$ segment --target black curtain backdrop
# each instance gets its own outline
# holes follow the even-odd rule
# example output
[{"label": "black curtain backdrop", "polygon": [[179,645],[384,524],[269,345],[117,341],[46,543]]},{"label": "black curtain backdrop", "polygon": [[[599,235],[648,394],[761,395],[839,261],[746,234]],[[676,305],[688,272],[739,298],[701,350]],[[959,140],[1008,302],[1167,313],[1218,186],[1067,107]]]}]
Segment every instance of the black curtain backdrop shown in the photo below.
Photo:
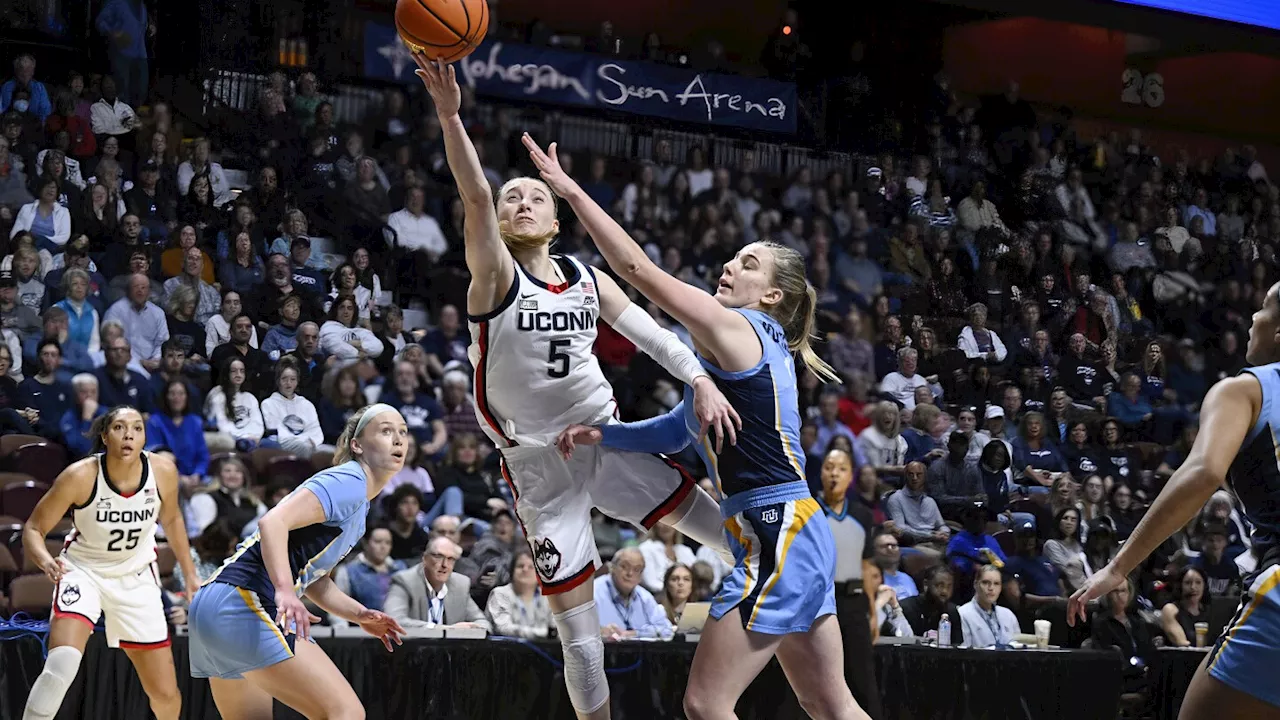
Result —
[{"label": "black curtain backdrop", "polygon": [[[1120,654],[1100,651],[989,651],[885,645],[876,647],[877,672],[888,720],[992,720],[1115,717],[1121,688]],[[369,718],[389,718],[570,720],[573,716],[560,672],[542,653],[558,659],[561,651],[555,642],[531,646],[520,642],[411,640],[390,654],[374,639],[334,638],[319,641],[364,702]],[[681,700],[695,645],[683,642],[610,644],[606,646],[606,667],[619,670],[610,674],[614,720],[681,718]],[[124,652],[108,649],[99,632],[90,641],[79,677],[67,695],[58,719],[133,720],[151,717],[146,697]],[[44,662],[39,641],[27,638],[0,643],[0,720],[19,720],[30,687]],[[736,709],[743,720],[799,720],[804,717],[778,665],[772,662],[750,687]],[[172,645],[184,702],[183,719],[218,718],[206,680],[190,679],[186,637],[178,637]],[[277,704],[276,718],[301,717]]]}]

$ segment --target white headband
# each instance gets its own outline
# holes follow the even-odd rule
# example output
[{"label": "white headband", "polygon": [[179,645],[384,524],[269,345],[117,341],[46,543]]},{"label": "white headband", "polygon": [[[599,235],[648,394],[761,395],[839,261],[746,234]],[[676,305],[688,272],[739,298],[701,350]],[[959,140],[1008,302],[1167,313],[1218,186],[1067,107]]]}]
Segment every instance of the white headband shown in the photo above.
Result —
[{"label": "white headband", "polygon": [[361,416],[356,426],[352,439],[358,438],[370,421],[377,415],[387,411],[398,412],[394,407],[384,403],[378,403],[368,407]]}]

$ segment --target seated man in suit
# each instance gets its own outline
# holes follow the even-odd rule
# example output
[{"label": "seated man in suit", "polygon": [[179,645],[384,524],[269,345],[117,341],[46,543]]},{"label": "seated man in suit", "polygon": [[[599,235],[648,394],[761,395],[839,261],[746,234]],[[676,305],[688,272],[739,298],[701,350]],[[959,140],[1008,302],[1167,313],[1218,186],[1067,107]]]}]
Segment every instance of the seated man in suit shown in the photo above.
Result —
[{"label": "seated man in suit", "polygon": [[384,611],[407,629],[439,627],[491,629],[485,615],[471,597],[470,590],[471,580],[465,576],[452,571],[462,552],[461,547],[447,537],[437,536],[428,543],[420,565],[393,574],[385,604]]}]

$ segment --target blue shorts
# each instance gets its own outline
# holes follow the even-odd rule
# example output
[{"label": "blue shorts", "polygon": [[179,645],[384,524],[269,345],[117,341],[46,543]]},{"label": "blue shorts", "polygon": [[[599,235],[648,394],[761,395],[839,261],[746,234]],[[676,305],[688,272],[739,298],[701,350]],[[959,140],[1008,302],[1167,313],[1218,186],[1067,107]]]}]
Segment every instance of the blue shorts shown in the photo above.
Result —
[{"label": "blue shorts", "polygon": [[807,632],[819,617],[835,613],[834,572],[836,555],[833,537],[823,511],[804,482],[797,482],[753,491],[728,498],[722,503],[728,544],[735,557],[735,565],[712,602],[710,615],[719,620],[736,607],[745,629],[772,635]]},{"label": "blue shorts", "polygon": [[295,635],[283,633],[274,621],[276,609],[273,603],[264,601],[253,591],[215,581],[202,588],[197,594],[188,613],[191,676],[198,678],[240,679],[243,673],[271,666],[293,657]]},{"label": "blue shorts", "polygon": [[1275,672],[1280,660],[1280,564],[1268,568],[1258,575],[1242,597],[1240,606],[1232,620],[1215,644],[1209,657],[1208,671],[1212,677],[1234,689],[1255,697],[1274,706],[1280,706],[1280,683],[1276,682]]}]

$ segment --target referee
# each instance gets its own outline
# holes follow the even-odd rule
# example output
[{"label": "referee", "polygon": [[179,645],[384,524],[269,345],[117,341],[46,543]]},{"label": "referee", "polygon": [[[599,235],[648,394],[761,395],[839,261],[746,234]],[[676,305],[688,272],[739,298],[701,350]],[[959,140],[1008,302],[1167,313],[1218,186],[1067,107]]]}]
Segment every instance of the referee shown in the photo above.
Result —
[{"label": "referee", "polygon": [[843,639],[846,680],[857,702],[873,720],[880,720],[884,717],[880,692],[876,682],[875,662],[873,654],[874,623],[870,600],[877,588],[865,588],[863,565],[870,556],[868,538],[874,523],[871,512],[858,501],[849,501],[847,492],[853,477],[853,460],[844,450],[834,449],[825,454],[821,470],[822,494],[820,500],[833,534],[837,551],[835,578],[837,618]]}]

